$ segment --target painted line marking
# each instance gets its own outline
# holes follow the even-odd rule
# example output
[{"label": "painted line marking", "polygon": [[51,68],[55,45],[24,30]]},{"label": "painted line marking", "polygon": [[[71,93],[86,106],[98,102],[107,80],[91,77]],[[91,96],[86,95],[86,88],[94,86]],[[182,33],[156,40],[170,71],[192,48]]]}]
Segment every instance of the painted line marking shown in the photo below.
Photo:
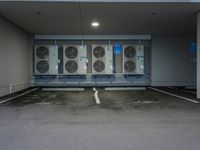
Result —
[{"label": "painted line marking", "polygon": [[194,86],[188,86],[190,87],[185,87],[185,89],[196,89],[196,87]]},{"label": "painted line marking", "polygon": [[96,103],[96,104],[100,104],[100,100],[98,96],[98,92],[94,86],[93,91],[95,92],[94,95]]},{"label": "painted line marking", "polygon": [[166,87],[170,89],[175,89],[175,87]]},{"label": "painted line marking", "polygon": [[93,91],[96,92],[97,91],[95,87],[93,87]]},{"label": "painted line marking", "polygon": [[157,88],[148,87],[148,88],[162,93],[172,96],[185,100],[191,102],[198,104],[200,102],[198,101],[197,101],[184,97],[177,95],[167,92],[166,92],[162,90],[156,89]]},{"label": "painted line marking", "polygon": [[29,93],[37,90],[39,88],[34,88],[34,89],[27,91],[23,93],[10,98],[6,99],[2,101],[0,101],[0,105],[1,104],[5,103],[14,99],[25,95]]},{"label": "painted line marking", "polygon": [[[198,93],[195,92],[186,90],[179,90],[187,93],[196,94]],[[180,89],[178,89],[174,87],[169,87],[167,88],[172,89],[178,90]]]},{"label": "painted line marking", "polygon": [[194,94],[198,94],[196,92],[185,90],[181,90],[184,92]]}]

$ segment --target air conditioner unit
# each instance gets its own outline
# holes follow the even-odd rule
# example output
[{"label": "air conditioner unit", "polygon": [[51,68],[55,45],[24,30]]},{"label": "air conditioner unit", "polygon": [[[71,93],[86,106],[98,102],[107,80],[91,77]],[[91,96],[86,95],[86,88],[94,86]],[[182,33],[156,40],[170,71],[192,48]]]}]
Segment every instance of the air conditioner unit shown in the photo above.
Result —
[{"label": "air conditioner unit", "polygon": [[92,45],[92,73],[95,74],[112,74],[113,72],[113,49],[112,45]]},{"label": "air conditioner unit", "polygon": [[123,73],[126,74],[144,74],[144,45],[123,45]]},{"label": "air conditioner unit", "polygon": [[58,46],[54,45],[35,45],[34,48],[34,52],[35,56],[34,58],[35,62],[34,66],[35,70],[35,75],[57,75],[58,73],[58,65],[59,61],[58,56]]},{"label": "air conditioner unit", "polygon": [[87,74],[87,65],[88,61],[87,56],[87,46],[85,45],[64,45],[63,48],[63,71],[65,75],[76,75]]}]

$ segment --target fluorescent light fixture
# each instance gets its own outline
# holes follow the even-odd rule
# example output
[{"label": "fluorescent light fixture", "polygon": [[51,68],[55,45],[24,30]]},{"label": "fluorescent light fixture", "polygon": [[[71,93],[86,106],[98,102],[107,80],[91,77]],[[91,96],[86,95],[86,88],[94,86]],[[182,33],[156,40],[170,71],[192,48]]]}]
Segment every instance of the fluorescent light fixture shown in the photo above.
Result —
[{"label": "fluorescent light fixture", "polygon": [[93,22],[90,24],[94,27],[98,27],[99,26],[99,22]]}]

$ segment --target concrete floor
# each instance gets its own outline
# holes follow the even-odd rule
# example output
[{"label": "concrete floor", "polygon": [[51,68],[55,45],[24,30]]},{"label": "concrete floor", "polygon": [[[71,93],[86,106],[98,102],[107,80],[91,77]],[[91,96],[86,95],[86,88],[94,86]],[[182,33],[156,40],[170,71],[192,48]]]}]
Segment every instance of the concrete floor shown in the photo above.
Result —
[{"label": "concrete floor", "polygon": [[150,90],[142,91],[106,91],[98,88],[101,105],[96,105],[94,97],[94,93],[91,88],[83,92],[44,92],[39,90],[4,104],[0,106],[0,149],[5,150],[65,150],[142,150],[200,150],[200,105],[189,102]]}]

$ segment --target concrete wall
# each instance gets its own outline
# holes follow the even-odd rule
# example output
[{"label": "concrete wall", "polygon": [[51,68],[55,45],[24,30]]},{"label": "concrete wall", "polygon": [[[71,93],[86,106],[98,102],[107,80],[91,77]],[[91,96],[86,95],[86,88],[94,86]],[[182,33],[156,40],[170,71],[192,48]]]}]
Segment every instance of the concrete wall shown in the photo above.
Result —
[{"label": "concrete wall", "polygon": [[198,13],[197,18],[197,96],[200,100],[200,13]]},{"label": "concrete wall", "polygon": [[26,88],[30,86],[31,68],[31,62],[32,44],[32,40],[31,36],[26,33],[7,21],[1,17],[0,18],[0,97]]},{"label": "concrete wall", "polygon": [[153,36],[152,38],[152,42],[151,69],[151,81],[152,86],[192,86],[196,85],[196,62],[192,61],[192,57],[189,52],[189,43],[191,40],[195,41],[195,37],[183,36]]}]

